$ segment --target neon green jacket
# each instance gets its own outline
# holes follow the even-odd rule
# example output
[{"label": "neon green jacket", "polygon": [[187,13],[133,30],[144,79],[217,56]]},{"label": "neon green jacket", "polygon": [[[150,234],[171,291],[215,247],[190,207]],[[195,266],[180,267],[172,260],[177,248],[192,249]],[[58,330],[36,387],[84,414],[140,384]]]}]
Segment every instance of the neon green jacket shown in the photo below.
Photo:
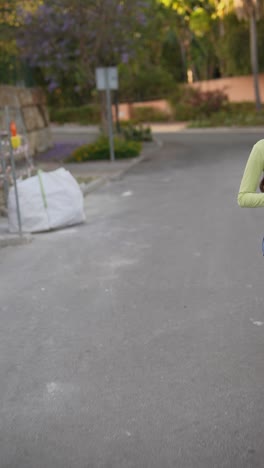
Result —
[{"label": "neon green jacket", "polygon": [[245,168],[244,174],[241,183],[238,196],[238,202],[239,206],[244,207],[250,207],[255,208],[260,207],[264,207],[264,193],[260,193],[256,192],[261,178],[264,170],[264,140],[259,140],[254,146],[251,152]]}]

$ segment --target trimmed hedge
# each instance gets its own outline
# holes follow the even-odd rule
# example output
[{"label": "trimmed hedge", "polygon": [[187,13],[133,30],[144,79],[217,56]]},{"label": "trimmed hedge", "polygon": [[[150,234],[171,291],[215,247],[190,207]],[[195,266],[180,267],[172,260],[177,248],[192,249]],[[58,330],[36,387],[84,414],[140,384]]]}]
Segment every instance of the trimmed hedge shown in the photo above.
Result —
[{"label": "trimmed hedge", "polygon": [[139,106],[141,107],[137,107],[133,108],[132,115],[132,120],[139,123],[147,123],[145,122],[157,123],[168,122],[172,120],[172,117],[167,113],[166,112],[159,109],[153,108],[155,107]]},{"label": "trimmed hedge", "polygon": [[264,111],[256,111],[254,108],[250,111],[242,111],[238,109],[238,105],[234,107],[238,110],[235,112],[233,108],[228,108],[224,110],[218,112],[214,114],[207,118],[205,117],[198,118],[191,121],[188,126],[191,128],[218,127],[221,126],[227,127],[238,126],[244,127],[251,126],[264,126]]},{"label": "trimmed hedge", "polygon": [[[100,136],[94,143],[82,146],[76,149],[72,154],[68,160],[68,162],[77,162],[79,163],[87,161],[96,160],[110,160],[110,150],[109,141],[108,137],[104,136]],[[140,142],[136,141],[127,141],[121,138],[114,138],[114,142],[115,154],[116,159],[121,159],[134,158],[139,156],[142,147]]]},{"label": "trimmed hedge", "polygon": [[54,123],[64,124],[65,123],[74,123],[86,125],[93,124],[95,125],[100,123],[101,118],[100,107],[94,104],[84,106],[64,108],[59,109],[51,108],[50,111],[50,120]]}]

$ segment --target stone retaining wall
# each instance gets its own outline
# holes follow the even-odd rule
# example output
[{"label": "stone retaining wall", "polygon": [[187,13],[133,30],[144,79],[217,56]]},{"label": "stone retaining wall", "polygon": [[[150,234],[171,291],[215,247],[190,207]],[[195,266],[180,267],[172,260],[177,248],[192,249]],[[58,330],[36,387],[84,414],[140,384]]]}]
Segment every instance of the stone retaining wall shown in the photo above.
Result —
[{"label": "stone retaining wall", "polygon": [[0,108],[1,112],[0,121],[0,127],[4,128],[3,113],[3,107],[8,106],[12,109],[16,109],[16,114],[20,109],[20,114],[22,118],[28,135],[30,148],[30,154],[34,155],[39,152],[44,151],[52,146],[52,138],[49,123],[50,125],[48,109],[45,96],[41,89],[31,89],[8,86],[0,86]]}]

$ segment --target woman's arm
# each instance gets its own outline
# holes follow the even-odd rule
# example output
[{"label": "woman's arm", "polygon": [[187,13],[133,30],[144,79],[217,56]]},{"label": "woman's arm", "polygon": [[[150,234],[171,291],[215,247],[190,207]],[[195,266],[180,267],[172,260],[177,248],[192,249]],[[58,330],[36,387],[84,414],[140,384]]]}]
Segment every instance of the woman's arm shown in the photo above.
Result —
[{"label": "woman's arm", "polygon": [[256,193],[257,188],[262,174],[264,170],[264,140],[260,140],[259,142],[255,144],[249,156],[241,183],[238,196],[238,202],[239,206],[244,207],[250,207],[254,208],[259,207],[264,207],[264,193]]}]

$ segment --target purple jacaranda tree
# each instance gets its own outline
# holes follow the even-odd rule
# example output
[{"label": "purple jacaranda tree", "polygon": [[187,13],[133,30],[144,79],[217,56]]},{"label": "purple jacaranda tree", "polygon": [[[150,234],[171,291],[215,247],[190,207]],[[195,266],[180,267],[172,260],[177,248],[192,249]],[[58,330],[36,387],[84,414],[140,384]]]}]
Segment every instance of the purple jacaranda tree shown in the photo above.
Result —
[{"label": "purple jacaranda tree", "polygon": [[140,39],[141,31],[145,24],[150,0],[46,0],[32,12],[19,12],[23,17],[23,27],[19,30],[18,45],[22,55],[30,64],[34,68],[40,69],[48,85],[50,91],[54,91],[66,81],[71,83],[76,92],[82,91],[94,84],[95,67],[100,66],[108,66],[117,65],[122,61],[127,62],[134,51],[136,44]]}]

